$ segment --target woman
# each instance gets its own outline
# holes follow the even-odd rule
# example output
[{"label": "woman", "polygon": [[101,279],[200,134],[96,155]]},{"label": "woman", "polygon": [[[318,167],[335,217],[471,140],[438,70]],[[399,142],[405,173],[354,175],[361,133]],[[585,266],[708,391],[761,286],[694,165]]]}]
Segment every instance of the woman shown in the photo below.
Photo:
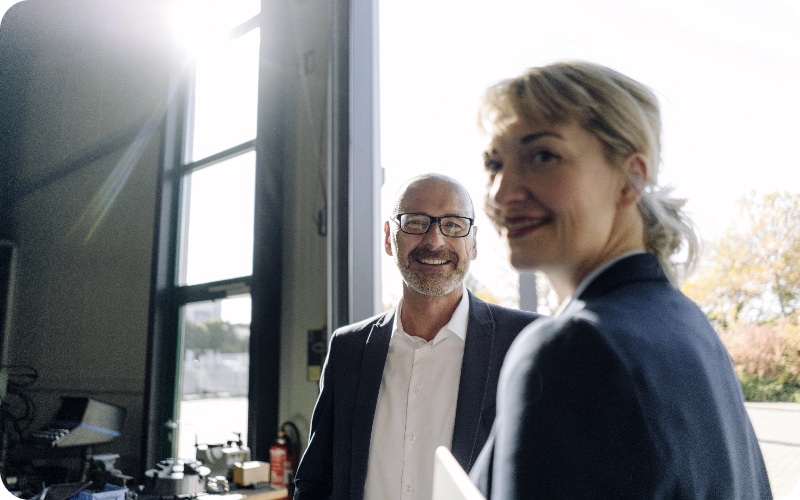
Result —
[{"label": "woman", "polygon": [[[487,90],[478,119],[492,140],[484,156],[489,179],[486,209],[509,249],[513,267],[543,271],[563,303],[554,319],[534,323],[521,333],[505,359],[498,388],[497,413],[492,435],[472,471],[472,478],[488,499],[547,498],[691,498],[748,499],[772,497],[760,450],[743,404],[741,390],[727,353],[703,313],[675,287],[681,271],[693,264],[698,246],[691,225],[681,212],[682,203],[657,186],[657,174],[660,161],[660,120],[657,99],[647,87],[609,68],[582,61],[537,67]],[[679,266],[673,259],[683,246],[688,260]]]}]

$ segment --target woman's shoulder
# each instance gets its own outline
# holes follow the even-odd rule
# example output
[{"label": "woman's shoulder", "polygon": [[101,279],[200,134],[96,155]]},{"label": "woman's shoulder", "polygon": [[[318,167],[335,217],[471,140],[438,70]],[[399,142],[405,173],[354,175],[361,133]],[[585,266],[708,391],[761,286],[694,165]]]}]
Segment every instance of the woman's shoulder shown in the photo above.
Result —
[{"label": "woman's shoulder", "polygon": [[508,365],[516,371],[535,368],[539,370],[547,369],[555,364],[553,361],[562,357],[567,357],[570,364],[578,359],[581,352],[594,349],[599,354],[593,346],[604,344],[603,335],[592,320],[584,314],[563,314],[553,317],[542,317],[529,325],[522,331],[512,345],[506,357],[504,365]]},{"label": "woman's shoulder", "polygon": [[542,318],[523,331],[509,350],[502,368],[499,385],[503,387],[503,400],[513,405],[536,406],[539,411],[558,413],[566,408],[581,408],[602,394],[612,397],[620,404],[637,406],[636,388],[630,367],[612,347],[603,331],[585,314],[563,314],[552,318]]},{"label": "woman's shoulder", "polygon": [[660,407],[668,399],[691,393],[699,395],[720,391],[732,396],[737,386],[729,357],[717,334],[698,307],[675,289],[658,294],[659,302],[640,293],[627,295],[627,300],[613,294],[586,302],[576,301],[556,317],[537,321],[521,333],[506,358],[509,372],[527,373],[530,380],[546,379],[555,380],[583,378],[588,385],[607,384],[628,392],[648,408]]}]

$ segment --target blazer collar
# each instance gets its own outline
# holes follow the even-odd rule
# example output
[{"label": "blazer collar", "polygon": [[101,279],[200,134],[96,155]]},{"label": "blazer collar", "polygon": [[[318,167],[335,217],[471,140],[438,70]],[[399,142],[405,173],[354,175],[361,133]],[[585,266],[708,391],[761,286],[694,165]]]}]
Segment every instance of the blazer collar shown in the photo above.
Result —
[{"label": "blazer collar", "polygon": [[615,263],[601,273],[587,285],[578,298],[582,300],[589,300],[601,296],[614,289],[632,282],[653,280],[669,282],[659,261],[654,255],[647,253],[639,253],[623,259]]},{"label": "blazer collar", "polygon": [[[464,341],[466,341],[466,332],[469,322],[469,316],[470,302],[468,290],[462,282],[462,297],[459,302],[449,321],[444,327]],[[399,328],[402,330],[402,323],[401,319],[404,302],[402,298],[394,309],[395,313],[389,317],[391,318],[392,334]],[[437,333],[434,339],[434,345],[444,338]]]},{"label": "blazer collar", "polygon": [[486,303],[477,298],[469,290],[469,319],[463,357],[451,451],[461,466],[469,471],[479,451],[474,449],[475,442],[482,413],[484,409],[484,401],[492,356],[495,324],[490,310]]}]

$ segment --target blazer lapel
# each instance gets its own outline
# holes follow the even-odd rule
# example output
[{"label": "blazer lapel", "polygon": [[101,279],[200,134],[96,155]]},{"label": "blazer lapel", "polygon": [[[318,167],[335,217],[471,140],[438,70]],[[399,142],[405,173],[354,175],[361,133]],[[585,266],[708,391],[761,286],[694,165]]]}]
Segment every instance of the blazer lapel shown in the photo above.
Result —
[{"label": "blazer lapel", "polygon": [[492,353],[494,334],[494,321],[487,305],[469,292],[469,319],[462,364],[451,452],[461,466],[468,471],[474,459],[474,445],[484,406],[484,401]]},{"label": "blazer lapel", "polygon": [[372,426],[384,367],[392,332],[392,327],[394,314],[386,314],[383,318],[374,324],[367,339],[362,359],[361,372],[353,417],[352,440],[351,498],[355,500],[362,500],[366,477]]}]

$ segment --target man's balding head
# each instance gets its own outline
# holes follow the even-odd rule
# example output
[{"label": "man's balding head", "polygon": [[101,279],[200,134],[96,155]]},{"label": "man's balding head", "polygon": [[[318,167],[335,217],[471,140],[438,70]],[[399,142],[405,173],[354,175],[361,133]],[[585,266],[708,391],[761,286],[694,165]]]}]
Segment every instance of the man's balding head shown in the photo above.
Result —
[{"label": "man's balding head", "polygon": [[447,215],[459,215],[471,218],[474,218],[474,208],[471,197],[465,187],[455,179],[441,174],[429,173],[417,176],[411,179],[401,186],[397,193],[393,207],[392,215],[403,213],[407,213],[410,209],[405,206],[409,203],[404,203],[421,190],[433,196],[446,193],[454,199],[460,199],[458,205],[453,207],[461,210],[461,213],[453,213]]}]

